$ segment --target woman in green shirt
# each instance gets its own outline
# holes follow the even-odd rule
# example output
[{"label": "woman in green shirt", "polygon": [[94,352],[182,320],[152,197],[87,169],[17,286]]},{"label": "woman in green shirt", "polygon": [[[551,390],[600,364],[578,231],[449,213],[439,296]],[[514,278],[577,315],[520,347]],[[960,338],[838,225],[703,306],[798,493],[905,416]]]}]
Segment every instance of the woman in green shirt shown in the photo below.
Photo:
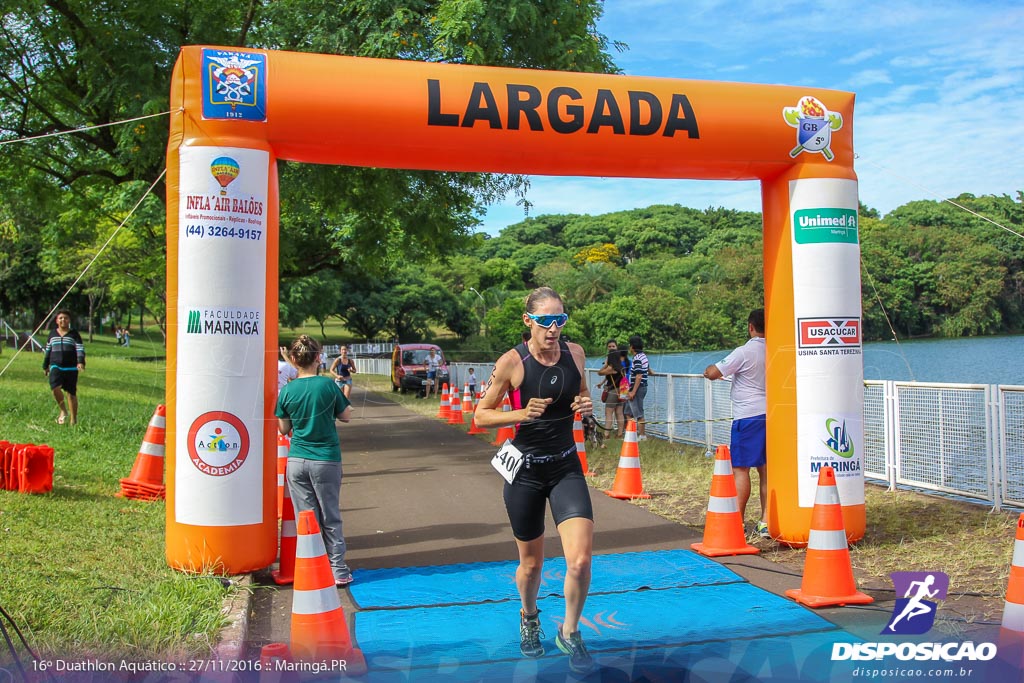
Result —
[{"label": "woman in green shirt", "polygon": [[341,452],[335,420],[350,422],[351,404],[331,378],[318,374],[320,359],[320,345],[307,335],[302,335],[288,348],[288,361],[298,369],[298,377],[281,388],[275,412],[281,434],[292,434],[286,473],[290,493],[297,519],[301,511],[312,510],[317,518],[337,586],[352,583],[352,573],[344,559],[346,550],[340,508],[340,489],[342,478]]}]

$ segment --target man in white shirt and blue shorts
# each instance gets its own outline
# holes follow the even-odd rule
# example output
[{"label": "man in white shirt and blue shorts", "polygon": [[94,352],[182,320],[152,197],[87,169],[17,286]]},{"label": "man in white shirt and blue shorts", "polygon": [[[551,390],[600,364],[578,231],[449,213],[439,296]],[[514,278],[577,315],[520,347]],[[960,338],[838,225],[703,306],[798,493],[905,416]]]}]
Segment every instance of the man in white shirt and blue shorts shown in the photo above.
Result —
[{"label": "man in white shirt and blue shorts", "polygon": [[743,514],[751,491],[750,469],[755,468],[758,474],[761,517],[756,526],[757,533],[764,538],[770,538],[766,518],[767,487],[766,468],[766,418],[764,309],[756,309],[748,316],[748,332],[750,339],[745,345],[734,350],[722,361],[708,366],[703,373],[706,379],[715,380],[732,376],[732,385],[730,395],[733,407],[733,417],[730,448],[739,508]]}]

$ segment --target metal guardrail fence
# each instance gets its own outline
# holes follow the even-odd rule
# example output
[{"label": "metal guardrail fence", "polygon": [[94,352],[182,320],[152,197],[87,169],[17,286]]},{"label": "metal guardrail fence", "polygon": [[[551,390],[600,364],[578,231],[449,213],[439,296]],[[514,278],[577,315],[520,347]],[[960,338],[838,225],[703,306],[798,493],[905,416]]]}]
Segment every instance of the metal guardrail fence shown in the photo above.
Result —
[{"label": "metal guardrail fence", "polygon": [[44,351],[44,346],[29,333],[19,333],[4,320],[0,320],[0,347],[6,345],[12,348],[22,348],[27,351],[40,352]]},{"label": "metal guardrail fence", "polygon": [[[1024,509],[1024,386],[928,383],[881,380],[867,380],[864,393],[864,477],[892,488],[908,487],[954,495],[993,506],[997,511],[1005,506]],[[728,381],[711,382],[698,375],[652,374],[645,403],[648,435],[704,447],[710,454],[716,445],[729,442],[732,416]],[[473,367],[481,387],[491,375],[493,363],[453,363],[449,366],[454,385],[463,385],[469,367]],[[391,372],[388,359],[357,359],[362,373],[387,375]],[[600,391],[594,390],[595,415],[604,422],[604,407],[600,400]],[[589,386],[597,388],[601,379],[594,368],[587,368]]]}]

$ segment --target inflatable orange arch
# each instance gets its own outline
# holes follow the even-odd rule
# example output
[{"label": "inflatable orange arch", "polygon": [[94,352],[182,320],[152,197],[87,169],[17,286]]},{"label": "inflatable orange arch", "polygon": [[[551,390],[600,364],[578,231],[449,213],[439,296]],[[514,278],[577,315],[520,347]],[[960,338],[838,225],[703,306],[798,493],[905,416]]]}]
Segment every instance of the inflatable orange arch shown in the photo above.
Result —
[{"label": "inflatable orange arch", "polygon": [[216,569],[236,574],[268,566],[276,557],[276,387],[279,219],[276,160],[391,168],[581,176],[761,180],[763,198],[768,422],[769,528],[787,544],[806,545],[819,468],[827,464],[835,467],[848,537],[856,541],[864,534],[863,390],[857,184],[853,166],[853,94],[821,89],[468,66],[202,46],[183,47],[172,74],[172,116],[167,159],[167,562],[182,571]]}]

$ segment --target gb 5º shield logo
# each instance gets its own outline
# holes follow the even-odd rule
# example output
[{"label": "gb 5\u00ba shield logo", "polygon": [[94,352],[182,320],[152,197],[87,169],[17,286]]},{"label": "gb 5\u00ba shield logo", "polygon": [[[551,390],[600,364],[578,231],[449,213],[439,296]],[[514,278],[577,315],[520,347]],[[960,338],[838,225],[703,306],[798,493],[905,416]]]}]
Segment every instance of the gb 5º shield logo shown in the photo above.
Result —
[{"label": "gb 5\u00ba shield logo", "polygon": [[924,634],[933,627],[937,611],[937,603],[932,600],[945,600],[948,591],[949,581],[948,575],[942,572],[895,572],[891,574],[896,594],[904,597],[897,598],[892,617],[881,633],[886,634],[917,635]]},{"label": "gb 5\u00ba shield logo", "polygon": [[821,101],[812,96],[805,96],[800,99],[796,107],[783,107],[783,116],[787,124],[797,129],[797,145],[788,153],[794,158],[804,152],[820,153],[828,161],[833,161],[834,155],[830,149],[832,132],[841,129],[843,125],[843,119],[841,113],[829,111]]}]

